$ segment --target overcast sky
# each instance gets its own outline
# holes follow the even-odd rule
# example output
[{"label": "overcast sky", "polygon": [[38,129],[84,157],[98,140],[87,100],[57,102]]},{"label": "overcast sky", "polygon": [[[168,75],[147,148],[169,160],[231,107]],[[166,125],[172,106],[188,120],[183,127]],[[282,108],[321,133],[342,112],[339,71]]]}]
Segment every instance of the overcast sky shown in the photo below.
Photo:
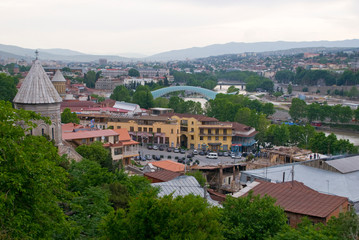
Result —
[{"label": "overcast sky", "polygon": [[105,54],[114,54],[131,52],[147,54],[152,54],[170,50],[205,46],[218,43],[274,41],[282,40],[289,41],[338,40],[359,38],[359,0],[353,0],[100,0],[0,0],[0,43],[29,48],[65,48],[86,53]]}]

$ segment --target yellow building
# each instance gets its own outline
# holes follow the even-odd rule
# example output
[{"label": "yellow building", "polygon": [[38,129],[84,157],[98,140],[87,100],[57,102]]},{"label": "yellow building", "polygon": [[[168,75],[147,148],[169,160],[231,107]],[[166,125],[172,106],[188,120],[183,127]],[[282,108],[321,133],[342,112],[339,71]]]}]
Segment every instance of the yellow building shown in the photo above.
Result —
[{"label": "yellow building", "polygon": [[203,115],[185,114],[172,113],[168,113],[160,116],[165,116],[176,120],[180,126],[180,146],[182,147],[194,149],[204,149],[214,151],[224,150],[226,151],[230,149],[232,142],[232,123],[219,122],[216,118],[208,117]]},{"label": "yellow building", "polygon": [[119,129],[123,128],[127,130],[132,138],[133,139],[141,143],[152,144],[161,144],[166,145],[172,147],[180,147],[180,126],[177,120],[162,116],[137,116],[139,117],[125,118],[125,117],[113,119],[107,123],[108,127],[113,127],[113,129]]}]

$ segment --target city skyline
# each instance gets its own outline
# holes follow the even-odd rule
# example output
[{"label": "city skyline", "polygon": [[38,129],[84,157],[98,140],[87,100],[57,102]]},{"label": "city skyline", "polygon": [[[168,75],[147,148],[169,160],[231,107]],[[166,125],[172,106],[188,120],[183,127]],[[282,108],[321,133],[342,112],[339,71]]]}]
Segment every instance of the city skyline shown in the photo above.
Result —
[{"label": "city skyline", "polygon": [[2,22],[0,44],[16,45],[27,48],[63,48],[93,54],[110,54],[139,53],[149,55],[166,51],[234,42],[294,41],[344,40],[358,38],[359,30],[356,26],[359,22],[359,17],[356,13],[359,9],[359,2],[352,0],[339,1],[331,0],[327,1],[321,0],[310,1],[306,0],[287,1],[281,0],[266,1],[262,0],[249,1],[181,0],[168,1],[162,0],[148,0],[120,1],[112,0],[102,1],[94,0],[86,1],[82,0],[74,1],[65,0],[61,1],[54,1],[34,0],[30,1],[20,0],[15,2],[8,0],[2,0],[0,4],[3,13],[0,17]]}]

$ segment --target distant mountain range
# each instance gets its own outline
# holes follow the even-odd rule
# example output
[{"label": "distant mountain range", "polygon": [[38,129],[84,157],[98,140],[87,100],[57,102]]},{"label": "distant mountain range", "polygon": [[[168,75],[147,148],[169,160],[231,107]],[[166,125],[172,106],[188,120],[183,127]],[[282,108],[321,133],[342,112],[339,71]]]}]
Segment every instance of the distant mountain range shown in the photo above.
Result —
[{"label": "distant mountain range", "polygon": [[[202,58],[227,54],[237,54],[247,52],[268,52],[295,49],[306,49],[315,48],[319,49],[328,48],[359,48],[359,39],[351,39],[353,40],[331,41],[290,42],[285,41],[269,42],[262,42],[250,43],[234,42],[223,44],[216,44],[203,47],[196,47],[159,53],[151,56],[146,57],[140,54],[131,53],[123,54],[133,58],[129,58],[115,55],[95,55],[87,54],[76,51],[65,49],[38,49],[40,53],[40,59],[51,60],[57,60],[69,62],[88,62],[97,61],[101,58],[105,58],[109,61],[159,61],[180,60]],[[17,46],[7,45],[0,44],[0,58],[13,58],[29,60],[34,58],[35,49],[22,48]],[[286,51],[289,52],[297,52],[295,51]]]}]

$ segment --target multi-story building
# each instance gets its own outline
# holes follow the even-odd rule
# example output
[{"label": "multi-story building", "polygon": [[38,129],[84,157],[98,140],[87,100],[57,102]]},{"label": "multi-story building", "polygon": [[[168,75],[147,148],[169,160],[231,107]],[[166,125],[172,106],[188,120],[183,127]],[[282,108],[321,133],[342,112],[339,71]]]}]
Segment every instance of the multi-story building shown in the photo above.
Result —
[{"label": "multi-story building", "polygon": [[202,149],[214,151],[225,150],[229,150],[231,145],[232,127],[232,123],[227,123],[219,122],[216,118],[208,117],[203,115],[185,114],[171,113],[160,115],[162,116],[166,116],[176,120],[180,126],[180,143],[181,147],[189,148],[194,149]]},{"label": "multi-story building", "polygon": [[144,77],[149,78],[159,77],[168,76],[169,74],[169,70],[167,69],[138,69],[139,73],[140,73],[140,77]]},{"label": "multi-story building", "polygon": [[123,79],[117,78],[107,77],[103,77],[97,80],[95,84],[95,89],[109,90],[113,90],[118,86],[123,85],[124,82]]},{"label": "multi-story building", "polygon": [[252,151],[256,142],[255,137],[258,133],[258,131],[254,130],[256,129],[249,126],[235,122],[231,122],[232,126],[232,151],[235,152],[247,152]]},{"label": "multi-story building", "polygon": [[173,147],[180,147],[180,126],[177,120],[166,117],[160,116],[134,116],[132,117],[124,117],[112,118],[110,122],[107,123],[108,127],[113,127],[113,129],[121,129],[123,128],[127,130],[132,138],[133,139],[144,144],[162,144]]}]

